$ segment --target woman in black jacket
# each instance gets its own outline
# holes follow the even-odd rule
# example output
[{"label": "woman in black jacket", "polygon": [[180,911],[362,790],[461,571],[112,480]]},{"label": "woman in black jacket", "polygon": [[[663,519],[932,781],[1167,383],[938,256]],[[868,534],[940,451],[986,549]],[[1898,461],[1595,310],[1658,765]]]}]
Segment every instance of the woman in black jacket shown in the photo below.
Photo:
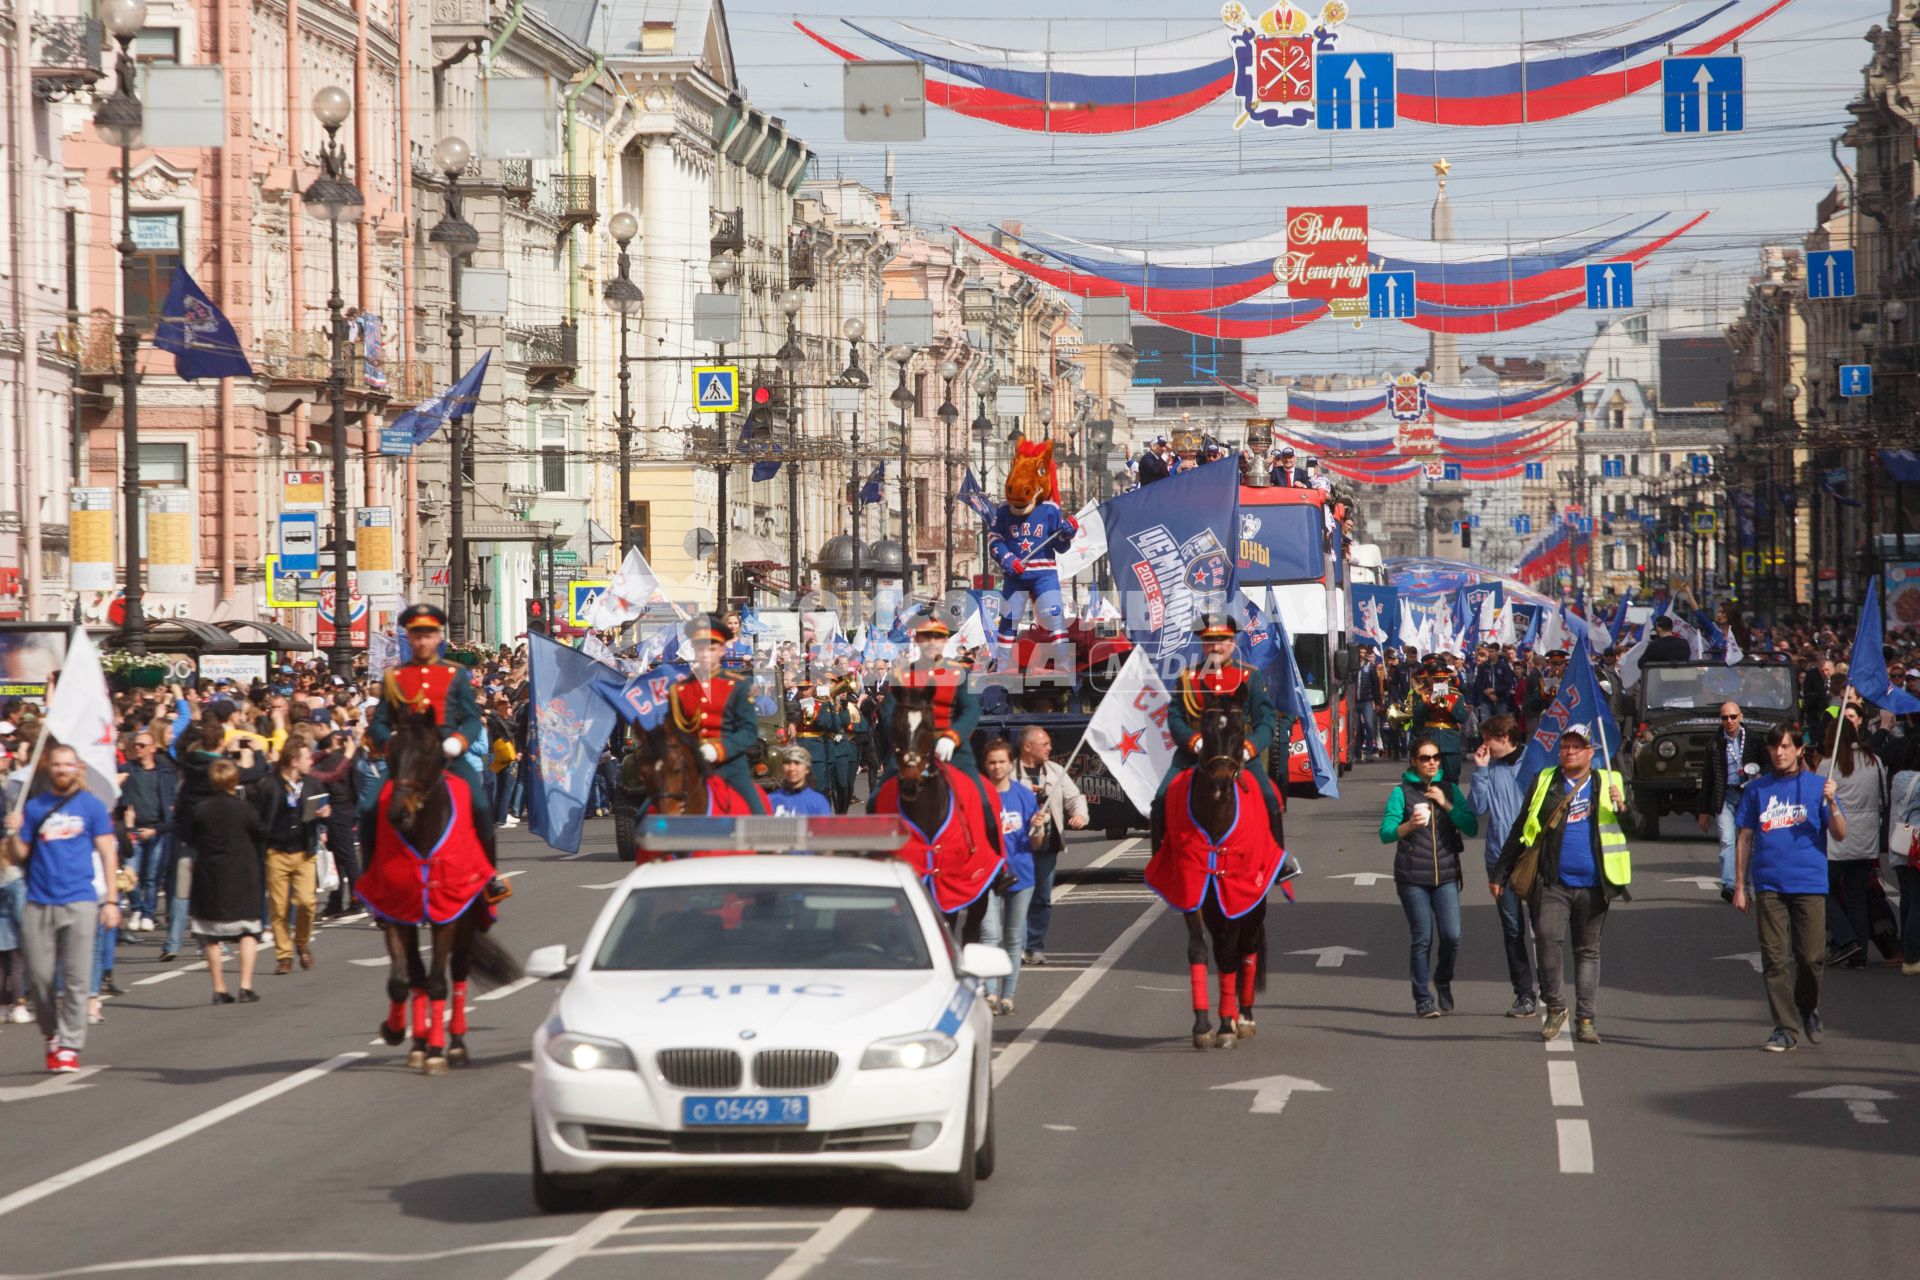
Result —
[{"label": "woman in black jacket", "polygon": [[185,821],[195,855],[190,902],[190,924],[203,949],[212,982],[214,1004],[233,1004],[237,998],[227,991],[222,971],[221,945],[228,940],[237,940],[240,972],[239,1003],[259,1000],[252,988],[258,941],[264,929],[259,914],[264,891],[263,859],[267,829],[254,802],[240,788],[240,771],[233,761],[218,758],[204,771],[210,792],[194,804]]}]

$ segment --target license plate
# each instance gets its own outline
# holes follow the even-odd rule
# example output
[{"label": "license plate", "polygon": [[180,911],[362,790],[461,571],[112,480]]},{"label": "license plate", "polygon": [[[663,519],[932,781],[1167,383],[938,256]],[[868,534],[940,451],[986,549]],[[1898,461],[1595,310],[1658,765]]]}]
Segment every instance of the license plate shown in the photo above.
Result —
[{"label": "license plate", "polygon": [[709,1097],[690,1097],[683,1100],[683,1124],[688,1127],[738,1126],[805,1126],[808,1121],[808,1098],[803,1095],[780,1095],[776,1096]]}]

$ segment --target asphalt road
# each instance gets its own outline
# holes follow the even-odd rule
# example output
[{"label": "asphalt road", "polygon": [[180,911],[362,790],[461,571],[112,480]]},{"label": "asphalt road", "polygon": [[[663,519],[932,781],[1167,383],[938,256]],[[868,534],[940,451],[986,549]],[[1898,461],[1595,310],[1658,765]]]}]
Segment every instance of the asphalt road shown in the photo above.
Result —
[{"label": "asphalt road", "polygon": [[[157,963],[157,946],[122,944],[117,998],[89,1041],[86,1075],[49,1083],[34,1027],[0,1028],[0,1276],[441,1277],[517,1280],[671,1274],[766,1280],[856,1275],[1241,1276],[1771,1276],[1905,1274],[1920,1248],[1920,982],[1884,966],[1827,976],[1825,1044],[1772,1056],[1752,922],[1718,900],[1710,845],[1677,839],[1635,846],[1635,901],[1615,908],[1605,941],[1598,1046],[1543,1048],[1534,1023],[1512,1022],[1497,921],[1480,878],[1469,879],[1457,1013],[1435,1021],[1412,1017],[1403,919],[1374,829],[1391,773],[1374,765],[1349,776],[1343,801],[1296,800],[1287,831],[1306,868],[1296,904],[1269,913],[1273,973],[1254,1040],[1201,1054],[1189,1047],[1183,929],[1138,883],[1142,842],[1076,841],[1047,966],[1023,972],[1017,1016],[1001,1020],[996,1064],[1000,1164],[969,1214],[923,1210],[873,1181],[840,1177],[654,1180],[592,1215],[540,1216],[528,1191],[527,1043],[552,990],[532,983],[474,1006],[474,1067],[432,1081],[404,1070],[400,1053],[371,1042],[385,1000],[378,934],[356,923],[324,930],[313,972],[259,977],[262,1004],[211,1008],[205,973]],[[502,869],[516,875],[500,936],[518,950],[580,939],[621,868],[612,861],[610,823],[590,823],[587,857],[566,861],[519,831],[503,839]]]}]

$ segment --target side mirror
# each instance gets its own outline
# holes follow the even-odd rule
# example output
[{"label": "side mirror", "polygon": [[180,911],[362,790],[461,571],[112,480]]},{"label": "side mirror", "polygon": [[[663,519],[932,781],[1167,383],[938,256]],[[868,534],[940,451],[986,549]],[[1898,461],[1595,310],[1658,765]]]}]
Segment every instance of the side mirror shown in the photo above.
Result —
[{"label": "side mirror", "polygon": [[1336,682],[1345,682],[1351,674],[1352,662],[1352,651],[1344,646],[1335,650],[1333,657],[1333,668]]},{"label": "side mirror", "polygon": [[990,978],[1003,978],[1011,975],[1012,970],[1010,957],[1002,948],[978,943],[964,945],[962,949],[959,967],[961,975],[985,979]]},{"label": "side mirror", "polygon": [[546,979],[565,975],[569,970],[565,944],[552,944],[535,949],[529,956],[523,967],[525,975],[538,979]]}]

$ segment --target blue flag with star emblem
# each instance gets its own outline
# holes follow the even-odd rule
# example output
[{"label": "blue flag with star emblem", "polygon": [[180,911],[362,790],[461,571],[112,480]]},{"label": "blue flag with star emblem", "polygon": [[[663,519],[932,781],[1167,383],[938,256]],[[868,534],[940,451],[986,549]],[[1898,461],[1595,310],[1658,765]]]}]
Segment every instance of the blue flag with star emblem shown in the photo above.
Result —
[{"label": "blue flag with star emblem", "polygon": [[1238,462],[1227,459],[1186,471],[1111,499],[1100,507],[1107,535],[1108,557],[1129,639],[1146,649],[1154,667],[1168,679],[1195,647],[1194,625],[1203,613],[1225,609],[1235,593],[1239,520]]},{"label": "blue flag with star emblem", "polygon": [[670,691],[675,682],[690,674],[690,667],[677,663],[666,663],[622,683],[615,681],[602,681],[601,690],[622,718],[645,729],[655,728],[664,720],[670,708]]},{"label": "blue flag with star emblem", "polygon": [[231,324],[182,265],[176,266],[153,338],[154,348],[174,353],[177,377],[191,381],[201,378],[254,377],[254,370],[246,358]]},{"label": "blue flag with star emblem", "polygon": [[593,779],[603,747],[618,719],[601,686],[608,678],[619,679],[616,671],[574,649],[533,631],[527,635],[530,721],[528,779],[529,830],[557,850],[577,853]]}]

